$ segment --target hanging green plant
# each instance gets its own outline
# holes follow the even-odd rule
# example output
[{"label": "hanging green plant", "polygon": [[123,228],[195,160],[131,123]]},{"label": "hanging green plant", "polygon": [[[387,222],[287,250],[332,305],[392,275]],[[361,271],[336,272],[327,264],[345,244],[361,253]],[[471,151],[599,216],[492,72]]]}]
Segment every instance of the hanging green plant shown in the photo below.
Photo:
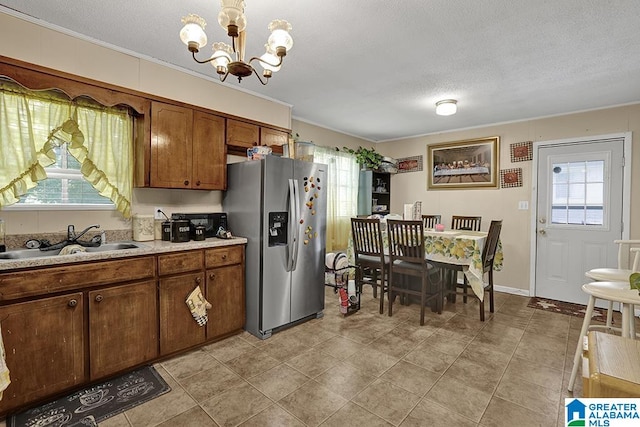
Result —
[{"label": "hanging green plant", "polygon": [[379,153],[375,151],[375,148],[370,149],[359,147],[355,150],[347,147],[343,147],[343,151],[352,154],[356,155],[356,161],[360,164],[362,168],[375,170],[379,167],[382,162],[383,156]]}]

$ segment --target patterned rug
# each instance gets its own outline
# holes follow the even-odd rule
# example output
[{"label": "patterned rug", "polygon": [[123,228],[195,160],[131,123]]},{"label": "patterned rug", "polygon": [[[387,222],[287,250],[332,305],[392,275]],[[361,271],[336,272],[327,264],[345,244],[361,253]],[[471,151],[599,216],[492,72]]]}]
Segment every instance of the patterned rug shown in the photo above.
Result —
[{"label": "patterned rug", "polygon": [[[586,310],[586,306],[584,305],[571,303],[544,298],[534,297],[529,299],[528,307],[569,315],[580,317],[584,317]],[[606,309],[594,308],[592,319],[603,322],[606,322]]]},{"label": "patterned rug", "polygon": [[108,418],[140,404],[155,398],[172,390],[154,368],[149,365],[116,378],[90,387],[80,391],[16,415],[8,419],[8,427],[28,427],[51,426],[80,427],[97,427],[98,423]]}]

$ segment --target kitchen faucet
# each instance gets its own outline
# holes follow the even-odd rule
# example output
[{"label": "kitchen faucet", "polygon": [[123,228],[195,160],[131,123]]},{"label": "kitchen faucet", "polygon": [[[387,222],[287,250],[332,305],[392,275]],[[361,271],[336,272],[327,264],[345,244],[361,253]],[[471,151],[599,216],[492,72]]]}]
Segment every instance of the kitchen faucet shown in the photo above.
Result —
[{"label": "kitchen faucet", "polygon": [[91,229],[95,228],[97,229],[101,228],[99,224],[91,225],[86,228],[77,235],[76,236],[74,226],[75,225],[72,224],[68,225],[68,232],[67,241],[70,243],[74,243],[87,232]]},{"label": "kitchen faucet", "polygon": [[69,224],[67,230],[67,238],[62,241],[52,245],[47,244],[39,247],[40,251],[45,251],[61,249],[66,246],[73,244],[78,244],[85,247],[89,247],[100,246],[101,242],[100,236],[95,237],[89,241],[80,241],[79,239],[86,233],[90,230],[94,228],[98,229],[101,226],[97,224],[89,226],[76,235],[75,228],[73,224]]}]

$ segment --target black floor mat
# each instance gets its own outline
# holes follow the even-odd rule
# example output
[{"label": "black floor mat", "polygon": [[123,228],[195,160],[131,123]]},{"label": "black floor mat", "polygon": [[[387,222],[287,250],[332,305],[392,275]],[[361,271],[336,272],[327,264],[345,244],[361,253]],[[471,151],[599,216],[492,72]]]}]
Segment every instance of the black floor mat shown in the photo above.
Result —
[{"label": "black floor mat", "polygon": [[70,395],[42,405],[8,418],[8,427],[59,426],[69,427],[74,426],[97,426],[97,423],[157,397],[171,390],[169,386],[153,367],[147,366],[100,384],[81,390]]}]

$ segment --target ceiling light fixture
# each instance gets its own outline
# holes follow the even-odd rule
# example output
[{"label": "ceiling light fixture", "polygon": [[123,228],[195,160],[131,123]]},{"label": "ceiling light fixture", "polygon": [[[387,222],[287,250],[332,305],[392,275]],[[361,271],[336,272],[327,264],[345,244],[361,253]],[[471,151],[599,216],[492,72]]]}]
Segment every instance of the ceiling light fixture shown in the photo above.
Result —
[{"label": "ceiling light fixture", "polygon": [[439,115],[446,116],[455,114],[457,110],[457,101],[453,99],[448,99],[439,101],[435,104],[436,106],[436,114]]},{"label": "ceiling light fixture", "polygon": [[[263,86],[267,84],[273,73],[279,70],[284,58],[293,45],[293,40],[289,32],[292,28],[288,22],[283,20],[273,20],[267,28],[272,32],[267,41],[265,53],[260,57],[252,57],[249,61],[245,61],[245,36],[246,18],[244,14],[245,2],[241,0],[221,0],[221,10],[218,16],[218,22],[231,38],[232,46],[219,42],[213,44],[213,55],[205,60],[196,59],[196,53],[207,44],[207,37],[204,30],[206,23],[204,19],[192,13],[181,19],[184,26],[180,32],[180,38],[192,54],[194,60],[201,64],[210,63],[215,67],[220,80],[224,82],[229,74],[237,77],[239,82],[254,73]],[[259,62],[263,69],[262,78],[251,64],[254,60]]]}]

